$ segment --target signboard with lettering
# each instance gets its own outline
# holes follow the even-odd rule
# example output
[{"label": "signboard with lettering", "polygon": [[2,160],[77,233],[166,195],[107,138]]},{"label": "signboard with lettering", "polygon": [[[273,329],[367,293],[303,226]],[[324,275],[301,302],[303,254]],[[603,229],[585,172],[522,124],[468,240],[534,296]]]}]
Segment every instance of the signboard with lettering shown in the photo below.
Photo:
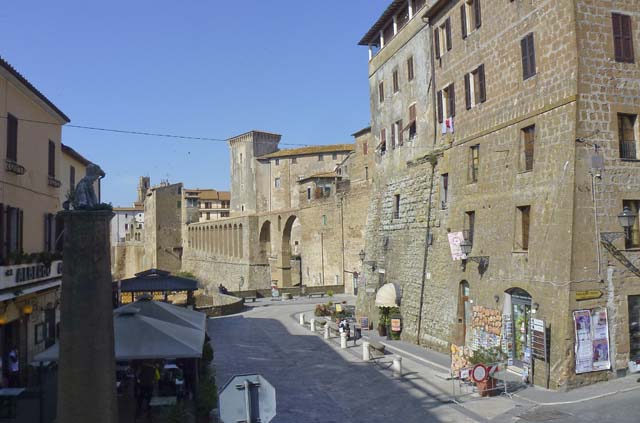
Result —
[{"label": "signboard with lettering", "polygon": [[448,238],[450,246],[452,258],[454,261],[466,259],[466,255],[462,251],[460,246],[464,238],[463,232],[452,232],[448,234]]},{"label": "signboard with lettering", "polygon": [[576,291],[576,300],[579,301],[583,300],[596,299],[600,298],[603,294],[601,290],[587,290],[585,291]]},{"label": "signboard with lettering", "polygon": [[360,326],[363,330],[364,329],[368,330],[369,326],[369,320],[367,316],[363,316],[361,317],[360,318]]},{"label": "signboard with lettering", "polygon": [[62,277],[62,260],[57,260],[49,264],[39,263],[4,266],[0,267],[0,289],[4,289],[26,284],[38,282]]},{"label": "signboard with lettering", "polygon": [[401,330],[401,319],[397,318],[392,318],[391,321],[391,330],[395,332],[400,332]]}]

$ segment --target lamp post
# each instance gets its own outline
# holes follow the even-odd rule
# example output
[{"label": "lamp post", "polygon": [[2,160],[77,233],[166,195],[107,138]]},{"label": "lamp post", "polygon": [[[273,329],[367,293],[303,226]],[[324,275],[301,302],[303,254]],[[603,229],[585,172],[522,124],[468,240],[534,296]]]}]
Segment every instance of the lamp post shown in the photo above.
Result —
[{"label": "lamp post", "polygon": [[631,229],[634,225],[637,215],[626,205],[623,209],[622,213],[617,216],[620,224],[623,227],[626,239],[631,239]]}]

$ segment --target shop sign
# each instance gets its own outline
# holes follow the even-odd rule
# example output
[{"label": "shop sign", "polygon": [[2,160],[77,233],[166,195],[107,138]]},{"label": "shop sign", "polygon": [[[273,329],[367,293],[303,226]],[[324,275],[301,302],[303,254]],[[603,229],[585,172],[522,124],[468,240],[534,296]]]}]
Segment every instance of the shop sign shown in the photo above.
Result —
[{"label": "shop sign", "polygon": [[395,332],[400,332],[401,330],[401,319],[397,318],[392,318],[391,321],[391,330]]},{"label": "shop sign", "polygon": [[5,289],[13,286],[36,282],[62,276],[62,260],[57,260],[48,265],[42,263],[24,264],[20,265],[2,266],[0,273],[0,289]]},{"label": "shop sign", "polygon": [[363,329],[367,329],[368,331],[369,325],[369,320],[367,316],[363,316],[361,317],[360,318],[360,327]]},{"label": "shop sign", "polygon": [[609,345],[608,318],[606,309],[599,309],[595,310],[578,310],[573,312],[575,335],[576,374],[596,371],[607,370],[611,368],[611,364],[609,354]]},{"label": "shop sign", "polygon": [[596,299],[600,298],[603,294],[601,290],[587,290],[585,291],[576,291],[576,300],[579,301],[583,300]]}]

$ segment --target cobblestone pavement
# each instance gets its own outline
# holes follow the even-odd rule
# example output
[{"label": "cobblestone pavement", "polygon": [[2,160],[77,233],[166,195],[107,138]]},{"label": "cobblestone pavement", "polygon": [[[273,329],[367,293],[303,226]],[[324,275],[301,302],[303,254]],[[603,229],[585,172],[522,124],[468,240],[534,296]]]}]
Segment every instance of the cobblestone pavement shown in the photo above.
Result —
[{"label": "cobblestone pavement", "polygon": [[234,374],[260,373],[275,386],[277,394],[277,416],[273,421],[278,423],[345,422],[381,423],[396,422],[470,422],[484,420],[465,409],[433,395],[421,385],[413,383],[409,376],[400,380],[393,379],[390,374],[369,363],[363,363],[353,352],[336,349],[334,343],[328,343],[297,323],[290,315],[311,309],[309,304],[295,303],[290,305],[272,304],[258,306],[238,315],[208,320],[208,328],[214,344],[214,361],[218,386],[222,386]]}]

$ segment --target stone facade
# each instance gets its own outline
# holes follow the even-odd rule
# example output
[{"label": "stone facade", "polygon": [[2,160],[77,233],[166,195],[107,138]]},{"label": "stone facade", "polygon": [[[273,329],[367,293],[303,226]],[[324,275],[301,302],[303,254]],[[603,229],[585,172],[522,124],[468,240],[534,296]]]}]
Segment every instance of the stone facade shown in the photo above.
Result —
[{"label": "stone facade", "polygon": [[176,273],[181,270],[182,244],[182,183],[172,184],[164,183],[158,186],[150,188],[147,192],[144,207],[145,228],[144,235],[144,269],[154,268]]},{"label": "stone facade", "polygon": [[[544,320],[550,329],[551,388],[569,388],[625,373],[630,359],[630,322],[628,314],[630,296],[640,295],[637,273],[599,240],[602,232],[622,231],[616,219],[626,201],[640,199],[636,161],[621,159],[617,114],[638,115],[638,64],[615,61],[612,12],[632,16],[633,33],[638,32],[640,4],[630,1],[586,1],[482,2],[481,20],[460,1],[437,1],[408,23],[370,61],[372,132],[379,145],[382,128],[386,128],[387,147],[379,159],[366,232],[366,280],[376,289],[382,281],[398,283],[402,288],[403,338],[445,351],[462,339],[468,345],[471,341],[462,328],[466,323],[465,302],[519,316]],[[575,374],[573,310],[605,308],[609,311],[611,371]],[[425,135],[418,124],[415,153],[404,145],[389,149],[389,134],[403,109],[413,101],[422,106],[416,117],[424,119]],[[425,83],[412,89],[400,83],[399,91],[393,94],[393,70],[413,54],[415,77]],[[448,237],[460,231],[472,243],[471,260],[453,260]],[[359,313],[375,317],[373,289],[358,296]],[[599,299],[576,301],[576,291],[601,290],[604,295]],[[535,50],[535,65],[522,60],[526,42]],[[636,264],[640,258],[636,252],[629,250],[620,253]],[[604,166],[592,172],[594,155],[604,158]],[[535,384],[545,384],[544,371],[536,371]],[[612,244],[619,250],[626,249],[622,238]],[[451,111],[449,96],[455,91],[455,110]],[[384,101],[380,101],[380,82],[384,82]],[[420,46],[424,56],[416,58],[415,46]],[[544,369],[544,364],[536,360],[533,367]],[[467,21],[463,35],[462,10]],[[363,44],[376,44],[372,37]]]}]

